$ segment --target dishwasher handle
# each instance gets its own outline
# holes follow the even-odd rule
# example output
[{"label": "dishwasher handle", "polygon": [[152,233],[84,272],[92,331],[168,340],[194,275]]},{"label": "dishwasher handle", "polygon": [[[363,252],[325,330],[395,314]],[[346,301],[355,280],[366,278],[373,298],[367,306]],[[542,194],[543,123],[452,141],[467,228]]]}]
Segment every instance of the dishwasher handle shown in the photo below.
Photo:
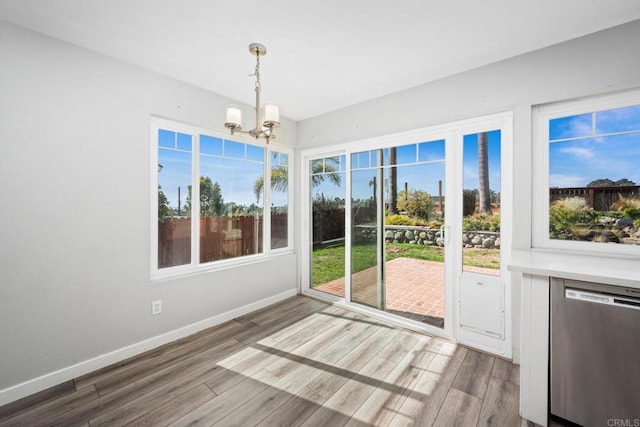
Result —
[{"label": "dishwasher handle", "polygon": [[623,308],[628,308],[640,310],[640,299],[625,297],[603,293],[588,291],[581,289],[571,288],[567,287],[565,290],[565,297],[569,299],[578,300],[586,302],[596,303],[615,306]]}]

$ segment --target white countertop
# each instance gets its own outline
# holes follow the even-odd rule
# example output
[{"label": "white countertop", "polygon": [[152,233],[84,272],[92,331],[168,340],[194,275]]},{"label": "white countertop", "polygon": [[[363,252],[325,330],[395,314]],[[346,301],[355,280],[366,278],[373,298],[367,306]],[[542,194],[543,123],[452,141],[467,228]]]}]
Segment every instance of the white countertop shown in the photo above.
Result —
[{"label": "white countertop", "polygon": [[615,258],[590,254],[580,254],[546,250],[532,249],[534,250],[512,250],[511,260],[508,266],[509,271],[521,272],[536,275],[610,284],[615,285],[631,287],[640,289],[640,258]]}]

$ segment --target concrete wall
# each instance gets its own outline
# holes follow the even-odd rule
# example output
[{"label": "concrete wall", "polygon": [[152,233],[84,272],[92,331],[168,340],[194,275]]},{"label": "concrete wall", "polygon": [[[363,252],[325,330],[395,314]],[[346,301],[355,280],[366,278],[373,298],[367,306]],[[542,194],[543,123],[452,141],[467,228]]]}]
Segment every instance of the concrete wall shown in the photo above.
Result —
[{"label": "concrete wall", "polygon": [[[0,21],[0,404],[65,380],[83,372],[145,349],[256,306],[295,293],[297,285],[296,255],[291,253],[258,263],[156,283],[150,281],[151,176],[150,117],[154,115],[223,130],[224,110],[231,100]],[[295,146],[297,123],[285,119],[277,141]],[[163,314],[151,317],[151,300],[162,299]],[[245,106],[248,118],[252,107]]]},{"label": "concrete wall", "polygon": [[[512,211],[518,214],[513,217],[512,249],[528,249],[531,245],[531,119],[531,110],[534,105],[617,91],[640,86],[640,57],[638,50],[640,39],[640,21],[633,22],[437,81],[299,122],[299,144],[301,148],[324,147],[427,126],[504,111],[514,111],[514,155],[512,167],[514,191]],[[513,305],[514,357],[518,355],[519,339],[520,276],[513,274]]]}]

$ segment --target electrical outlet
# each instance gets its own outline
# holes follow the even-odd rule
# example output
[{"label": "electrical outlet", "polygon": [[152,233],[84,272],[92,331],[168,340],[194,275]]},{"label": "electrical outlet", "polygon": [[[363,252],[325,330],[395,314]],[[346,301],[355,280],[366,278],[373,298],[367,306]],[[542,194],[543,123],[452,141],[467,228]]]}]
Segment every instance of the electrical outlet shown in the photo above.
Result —
[{"label": "electrical outlet", "polygon": [[157,315],[161,313],[162,309],[162,302],[161,300],[157,300],[152,302],[152,309],[151,314],[153,315]]}]

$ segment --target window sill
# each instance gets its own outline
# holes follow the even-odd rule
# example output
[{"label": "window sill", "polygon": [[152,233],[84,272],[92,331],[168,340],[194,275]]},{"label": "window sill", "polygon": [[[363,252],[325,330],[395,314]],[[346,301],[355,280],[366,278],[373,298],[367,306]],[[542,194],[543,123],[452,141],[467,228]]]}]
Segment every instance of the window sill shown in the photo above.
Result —
[{"label": "window sill", "polygon": [[615,258],[590,254],[572,253],[549,250],[534,249],[530,250],[516,250],[512,251],[510,262],[508,266],[509,271],[526,273],[535,275],[603,283],[640,289],[640,263],[638,258],[625,258],[619,257]]}]

